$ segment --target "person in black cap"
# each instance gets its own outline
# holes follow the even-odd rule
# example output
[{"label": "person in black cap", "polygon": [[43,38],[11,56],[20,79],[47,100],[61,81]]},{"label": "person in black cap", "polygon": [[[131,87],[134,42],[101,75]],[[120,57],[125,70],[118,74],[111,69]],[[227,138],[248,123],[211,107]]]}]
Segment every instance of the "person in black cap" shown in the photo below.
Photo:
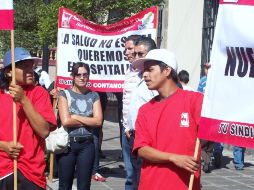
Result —
[{"label": "person in black cap", "polygon": [[[46,166],[44,158],[45,141],[43,140],[48,136],[51,126],[56,126],[56,120],[50,101],[48,92],[40,86],[34,86],[34,80],[33,69],[35,62],[38,58],[34,57],[31,57],[30,53],[24,48],[15,48],[15,66],[16,84],[12,83],[11,51],[7,52],[4,57],[4,64],[3,77],[1,78],[0,101],[0,161],[0,189],[14,189],[13,184],[13,159],[17,159],[18,177],[18,190],[41,190],[46,188],[46,179],[44,175],[45,166]],[[17,118],[16,122],[17,136],[17,144],[14,144],[13,139],[13,114],[12,109],[14,100],[16,103],[16,113]]]}]

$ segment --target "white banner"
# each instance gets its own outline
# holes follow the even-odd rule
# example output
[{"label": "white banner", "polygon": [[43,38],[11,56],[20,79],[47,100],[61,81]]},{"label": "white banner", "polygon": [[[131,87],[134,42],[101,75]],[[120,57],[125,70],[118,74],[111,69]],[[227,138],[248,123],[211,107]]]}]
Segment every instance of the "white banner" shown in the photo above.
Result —
[{"label": "white banner", "polygon": [[157,7],[152,7],[134,16],[111,25],[98,25],[86,20],[68,9],[62,8],[59,11],[58,43],[57,50],[57,80],[56,85],[65,88],[71,85],[72,82],[70,77],[70,73],[72,65],[77,62],[83,62],[89,64],[91,73],[89,86],[92,90],[101,91],[117,92],[122,91],[122,88],[126,71],[130,66],[126,56],[124,54],[124,47],[126,38],[130,35],[137,34],[147,36],[155,39],[157,31],[156,29],[157,25]]},{"label": "white banner", "polygon": [[220,4],[212,50],[211,59],[211,69],[209,69],[207,83],[202,110],[202,116],[200,124],[199,137],[205,139],[219,142],[223,142],[236,145],[248,147],[254,147],[254,100],[253,96],[254,92],[254,88],[251,87],[254,85],[254,21],[254,6],[249,4],[250,1],[241,1],[237,4]]}]

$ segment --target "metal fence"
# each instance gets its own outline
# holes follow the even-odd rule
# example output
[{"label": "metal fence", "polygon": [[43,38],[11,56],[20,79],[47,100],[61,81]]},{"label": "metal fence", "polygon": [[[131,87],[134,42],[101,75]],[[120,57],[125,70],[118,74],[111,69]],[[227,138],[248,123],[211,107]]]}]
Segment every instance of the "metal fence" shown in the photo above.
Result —
[{"label": "metal fence", "polygon": [[[203,18],[203,22],[202,41],[201,60],[201,66],[205,63],[210,62],[210,57],[213,41],[214,34],[215,30],[217,16],[219,4],[219,0],[206,0],[204,1]],[[204,74],[202,68],[201,70],[201,76]]]}]

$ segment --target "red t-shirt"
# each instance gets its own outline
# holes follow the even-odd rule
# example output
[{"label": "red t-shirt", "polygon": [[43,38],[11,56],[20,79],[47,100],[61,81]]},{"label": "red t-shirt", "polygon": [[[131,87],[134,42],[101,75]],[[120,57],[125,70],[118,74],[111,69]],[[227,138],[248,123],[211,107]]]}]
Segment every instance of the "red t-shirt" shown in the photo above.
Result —
[{"label": "red t-shirt", "polygon": [[[45,142],[42,138],[35,134],[30,124],[20,103],[17,103],[17,141],[21,143],[25,147],[23,147],[18,160],[18,170],[20,170],[25,177],[42,188],[46,188],[46,179],[44,175],[45,166],[46,166],[44,158]],[[37,112],[41,114],[45,120],[54,125],[56,125],[56,120],[51,104],[48,92],[40,86],[34,87],[28,87],[24,90],[26,95],[30,100]],[[13,116],[12,112],[13,108],[12,97],[1,90],[0,93],[0,141],[13,141]],[[8,156],[6,152],[0,150],[0,179],[7,175],[13,172],[13,160]]]},{"label": "red t-shirt", "polygon": [[[184,91],[178,88],[177,91],[170,97],[160,102],[157,102],[153,99],[149,102],[140,108],[136,123],[136,136],[133,151],[136,152],[140,147],[149,146],[161,151],[170,153],[174,153],[182,155],[187,155],[194,156],[195,144],[197,136],[198,125],[200,117],[203,95],[200,93],[188,91]],[[156,190],[160,189],[179,190],[187,190],[191,173],[183,169],[178,167],[172,163],[162,164],[157,164],[144,160],[142,164],[141,175],[139,187],[139,190]],[[200,169],[195,175],[193,190],[200,190]]]}]

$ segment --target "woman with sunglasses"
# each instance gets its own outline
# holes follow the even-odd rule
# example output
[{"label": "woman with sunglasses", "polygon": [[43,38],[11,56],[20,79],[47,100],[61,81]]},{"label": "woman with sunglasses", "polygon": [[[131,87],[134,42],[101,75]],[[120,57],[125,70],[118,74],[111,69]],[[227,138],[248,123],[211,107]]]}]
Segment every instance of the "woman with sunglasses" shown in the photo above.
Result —
[{"label": "woman with sunglasses", "polygon": [[67,128],[70,140],[68,150],[64,153],[58,155],[59,171],[59,190],[71,190],[73,182],[75,170],[76,168],[77,178],[77,190],[89,190],[90,188],[92,171],[94,159],[95,149],[93,139],[92,128],[101,127],[103,115],[102,114],[101,105],[98,93],[90,91],[87,86],[89,79],[90,70],[88,65],[81,62],[79,62],[73,65],[71,75],[73,82],[73,86],[65,92],[61,90],[58,104],[59,106],[59,115],[63,126]]}]

